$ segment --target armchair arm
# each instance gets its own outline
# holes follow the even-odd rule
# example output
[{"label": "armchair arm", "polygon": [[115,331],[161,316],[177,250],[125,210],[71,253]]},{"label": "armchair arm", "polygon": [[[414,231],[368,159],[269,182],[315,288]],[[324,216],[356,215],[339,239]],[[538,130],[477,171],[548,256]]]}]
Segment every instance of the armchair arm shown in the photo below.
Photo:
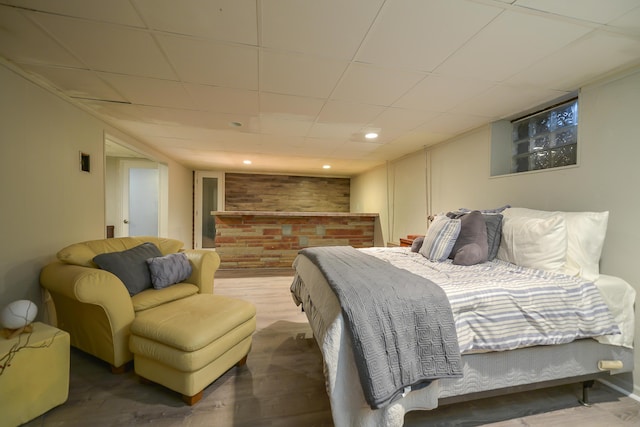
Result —
[{"label": "armchair arm", "polygon": [[134,311],[130,296],[125,286],[115,275],[103,270],[64,263],[57,261],[44,267],[40,276],[41,285],[50,292],[55,304],[58,321],[58,327],[70,333],[72,345],[98,357],[117,367],[131,360],[132,356],[128,348],[129,328],[134,318]]},{"label": "armchair arm", "polygon": [[205,293],[212,294],[214,287],[214,275],[220,264],[220,258],[216,251],[194,249],[194,250],[183,250],[192,265],[193,270],[191,275],[187,280],[187,282],[197,285],[200,289],[200,293]]}]

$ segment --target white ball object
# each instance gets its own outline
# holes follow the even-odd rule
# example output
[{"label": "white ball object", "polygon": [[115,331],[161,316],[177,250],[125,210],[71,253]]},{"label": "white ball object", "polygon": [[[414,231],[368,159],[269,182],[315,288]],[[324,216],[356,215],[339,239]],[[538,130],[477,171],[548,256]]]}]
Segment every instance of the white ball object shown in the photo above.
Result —
[{"label": "white ball object", "polygon": [[36,305],[32,301],[26,300],[18,300],[6,305],[0,314],[0,322],[6,329],[17,329],[28,325],[35,319],[38,310]]}]

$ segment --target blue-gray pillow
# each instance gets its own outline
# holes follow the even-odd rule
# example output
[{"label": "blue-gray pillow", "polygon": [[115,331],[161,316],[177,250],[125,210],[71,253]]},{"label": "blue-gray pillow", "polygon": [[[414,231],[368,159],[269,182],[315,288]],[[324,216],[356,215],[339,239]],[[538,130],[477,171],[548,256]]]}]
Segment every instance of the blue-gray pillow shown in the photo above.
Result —
[{"label": "blue-gray pillow", "polygon": [[131,296],[151,287],[152,284],[148,266],[146,260],[155,257],[162,256],[161,252],[153,243],[145,242],[145,243],[124,251],[107,253],[100,254],[93,258],[93,262],[97,264],[101,269],[108,271],[117,276],[124,284]]},{"label": "blue-gray pillow", "polygon": [[192,267],[185,253],[174,253],[164,256],[152,258],[146,260],[150,271],[152,284],[155,289],[161,289],[183,281],[191,275],[192,271]]},{"label": "blue-gray pillow", "polygon": [[434,219],[427,230],[423,243],[418,252],[431,261],[438,262],[442,262],[448,258],[460,232],[461,226],[461,219],[450,219],[443,215],[437,215]]}]

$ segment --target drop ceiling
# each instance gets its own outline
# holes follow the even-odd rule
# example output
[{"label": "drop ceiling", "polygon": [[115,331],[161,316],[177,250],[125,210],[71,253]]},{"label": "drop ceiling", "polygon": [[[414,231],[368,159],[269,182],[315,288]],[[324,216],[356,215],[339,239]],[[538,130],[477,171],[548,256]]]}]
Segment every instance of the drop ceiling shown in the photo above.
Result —
[{"label": "drop ceiling", "polygon": [[[239,170],[288,173],[353,175],[489,123],[561,98],[604,75],[640,64],[640,0],[278,0],[0,0],[0,54],[5,64],[91,110],[117,128],[194,170]],[[363,137],[370,130],[380,134],[373,142]],[[329,172],[321,166],[331,164]]]}]

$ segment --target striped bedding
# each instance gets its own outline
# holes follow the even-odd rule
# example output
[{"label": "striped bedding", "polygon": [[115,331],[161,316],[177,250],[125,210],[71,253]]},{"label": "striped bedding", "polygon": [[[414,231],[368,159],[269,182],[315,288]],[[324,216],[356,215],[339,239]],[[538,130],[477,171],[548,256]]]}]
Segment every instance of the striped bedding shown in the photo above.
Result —
[{"label": "striped bedding", "polygon": [[450,301],[456,325],[461,353],[509,350],[530,346],[568,343],[577,339],[621,333],[608,308],[594,284],[571,276],[561,275],[514,265],[497,259],[493,261],[473,266],[454,266],[450,260],[439,262],[431,262],[420,254],[411,252],[406,248],[367,248],[362,251],[418,275],[426,277],[442,287]]}]

